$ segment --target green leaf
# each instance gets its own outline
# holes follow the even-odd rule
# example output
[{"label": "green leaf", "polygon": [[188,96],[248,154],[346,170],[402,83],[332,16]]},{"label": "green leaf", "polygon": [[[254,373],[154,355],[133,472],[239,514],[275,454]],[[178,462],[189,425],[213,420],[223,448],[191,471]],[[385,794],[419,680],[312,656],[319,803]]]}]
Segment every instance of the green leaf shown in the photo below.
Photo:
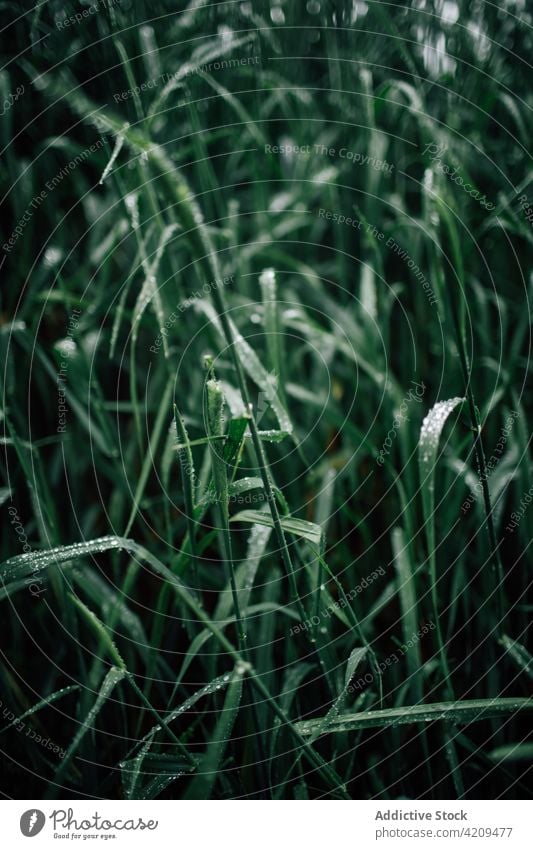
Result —
[{"label": "green leaf", "polygon": [[[234,322],[229,320],[234,345],[244,368],[250,377],[264,394],[271,406],[278,420],[281,431],[291,434],[293,427],[289,417],[281,401],[272,384],[271,376],[261,363],[257,355],[239,331]],[[200,299],[194,306],[204,312],[216,328],[219,334],[223,336],[222,328],[218,314],[212,305],[205,299]],[[277,433],[276,430],[268,433]]]},{"label": "green leaf", "polygon": [[[398,592],[402,614],[401,620],[404,640],[406,644],[418,630],[418,614],[415,577],[410,558],[410,554],[403,529],[398,527],[392,530],[392,546],[397,577]],[[419,643],[417,641],[406,655],[407,668],[409,672],[409,682],[416,702],[422,701],[422,689],[420,681],[420,672],[422,665]]]},{"label": "green leaf", "polygon": [[107,621],[112,614],[117,618],[125,632],[129,634],[140,654],[147,657],[148,639],[140,618],[126,605],[122,592],[117,592],[94,570],[89,567],[82,570],[73,568],[72,576],[79,589],[85,593],[91,601],[100,606],[102,618]]},{"label": "green leaf", "polygon": [[368,650],[366,647],[359,647],[352,650],[349,657],[346,668],[344,684],[340,693],[330,708],[327,714],[319,721],[315,730],[311,736],[311,742],[314,742],[318,737],[327,732],[330,727],[339,714],[346,700],[348,687],[358,667],[366,655]]},{"label": "green leaf", "polygon": [[22,714],[21,716],[17,717],[6,726],[0,730],[0,734],[1,734],[28,717],[51,704],[57,700],[70,693],[81,689],[81,685],[71,685],[56,691],[38,702]]},{"label": "green leaf", "polygon": [[0,565],[0,576],[5,584],[31,576],[27,583],[31,583],[35,576],[52,566],[57,566],[82,557],[103,553],[112,549],[121,550],[127,541],[115,536],[109,536],[86,542],[76,543],[42,551],[36,551],[11,558]]},{"label": "green leaf", "polygon": [[[195,520],[195,487],[196,475],[188,433],[183,419],[176,405],[174,405],[174,415],[177,435],[181,442],[181,446],[178,455],[181,472],[187,523],[192,554],[194,558],[196,554],[196,534],[197,524]],[[194,567],[196,577],[196,564]]]},{"label": "green leaf", "polygon": [[228,745],[241,702],[244,675],[246,671],[246,664],[238,663],[233,670],[221,714],[204,755],[198,767],[197,773],[186,793],[184,798],[205,800],[210,798],[214,784],[219,772],[225,750]]},{"label": "green leaf", "polygon": [[[533,699],[521,698],[495,698],[483,700],[469,700],[422,705],[406,706],[399,708],[364,712],[340,716],[331,723],[326,733],[336,733],[373,728],[394,727],[400,725],[421,723],[444,720],[459,724],[467,724],[504,715],[533,711]],[[323,719],[296,722],[296,728],[303,737],[312,736]]]},{"label": "green leaf", "polygon": [[519,743],[499,747],[491,751],[488,756],[491,761],[498,763],[505,762],[509,763],[526,762],[533,762],[533,744],[529,743]]},{"label": "green leaf", "polygon": [[140,771],[143,761],[149,750],[152,744],[154,735],[152,731],[147,740],[134,758],[123,761],[120,765],[122,773],[122,779],[124,790],[125,799],[135,799],[136,786],[139,778]]},{"label": "green leaf", "polygon": [[[82,615],[91,628],[99,638],[101,647],[105,647],[109,656],[119,668],[126,672],[126,665],[108,631],[106,627],[93,611],[88,608],[80,599],[69,592],[69,598]],[[100,659],[100,649],[97,653],[97,658]]]},{"label": "green leaf", "polygon": [[517,666],[522,670],[531,678],[533,678],[533,657],[523,645],[517,641],[513,640],[508,636],[504,634],[499,641],[509,654]]},{"label": "green leaf", "polygon": [[[433,527],[435,481],[435,473],[438,457],[439,440],[443,429],[449,416],[459,404],[463,403],[465,399],[460,397],[456,397],[449,400],[436,403],[424,419],[421,430],[418,450],[422,497],[424,517],[428,527]],[[430,551],[434,550],[434,535],[431,531],[429,535]]]},{"label": "green leaf", "polygon": [[150,734],[159,732],[164,726],[168,726],[193,706],[198,701],[205,696],[210,695],[223,689],[228,685],[231,679],[230,672],[219,676],[194,693],[181,704],[170,712],[158,725],[154,726],[146,736],[139,742],[143,743],[150,738]]},{"label": "green leaf", "polygon": [[[121,766],[126,799],[151,799],[156,797],[173,781],[194,771],[195,767],[188,762],[173,754],[167,754],[151,753],[149,750],[152,744],[152,740],[146,742],[136,757],[122,762]],[[148,779],[143,781],[144,776]]]},{"label": "green leaf", "polygon": [[249,419],[245,417],[231,418],[228,428],[227,438],[224,445],[224,450],[223,454],[224,460],[229,466],[233,466],[237,461],[243,441],[245,432],[248,425]]},{"label": "green leaf", "polygon": [[455,409],[464,402],[465,398],[456,397],[435,404],[423,421],[420,436],[418,451],[424,525],[427,543],[429,563],[430,588],[440,663],[447,696],[453,697],[454,693],[451,681],[451,676],[440,623],[437,583],[436,544],[435,535],[435,475],[438,458],[439,443],[441,434],[448,418]]},{"label": "green leaf", "polygon": [[94,703],[85,718],[81,723],[80,727],[65,754],[56,772],[55,778],[56,782],[60,783],[62,777],[87,732],[93,727],[96,718],[105,703],[110,697],[113,690],[118,683],[123,680],[126,675],[126,670],[111,666],[102,683]]},{"label": "green leaf", "polygon": [[273,375],[277,376],[277,385],[281,388],[284,384],[283,353],[282,349],[283,335],[281,331],[281,323],[279,313],[279,304],[277,294],[277,284],[274,268],[264,269],[259,278],[259,282],[261,290],[264,316],[264,325],[269,366]]},{"label": "green leaf", "polygon": [[[245,611],[248,606],[252,589],[260,563],[265,553],[271,534],[272,529],[255,523],[250,532],[245,560],[236,568],[235,580],[241,608]],[[231,614],[233,603],[231,588],[228,583],[220,595],[214,619],[220,621],[227,619]]]},{"label": "green leaf", "polygon": [[[336,698],[325,716],[318,720],[314,729],[310,736],[310,743],[314,743],[319,737],[326,733],[340,712],[346,700],[348,692],[348,687],[355,672],[369,650],[365,647],[358,647],[351,651],[346,667],[344,683],[339,694]],[[301,759],[302,753],[299,753],[294,761],[289,772],[285,777],[285,782],[291,777],[293,771]]]},{"label": "green leaf", "polygon": [[[323,544],[323,535],[322,528],[317,524],[304,520],[285,517],[280,519],[283,530],[289,533],[304,539],[321,548]],[[246,510],[233,515],[230,520],[232,522],[243,522],[262,525],[273,528],[274,524],[271,515],[262,511]]]}]

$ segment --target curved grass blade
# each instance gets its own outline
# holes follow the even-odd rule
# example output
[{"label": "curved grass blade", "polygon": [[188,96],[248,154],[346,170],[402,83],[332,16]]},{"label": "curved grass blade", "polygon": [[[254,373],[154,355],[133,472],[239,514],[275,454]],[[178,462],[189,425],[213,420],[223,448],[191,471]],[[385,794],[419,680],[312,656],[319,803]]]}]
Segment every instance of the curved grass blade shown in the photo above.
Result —
[{"label": "curved grass blade", "polygon": [[274,268],[264,269],[259,278],[264,314],[264,327],[266,335],[266,343],[269,365],[272,373],[277,376],[277,385],[281,396],[283,397],[283,389],[285,385],[284,372],[284,360],[282,346],[283,337],[279,312],[276,278]]},{"label": "curved grass blade", "polygon": [[[276,416],[281,430],[285,433],[292,434],[293,427],[289,417],[273,384],[272,377],[264,367],[253,349],[244,338],[232,320],[227,316],[228,325],[235,351],[242,366],[269,402]],[[221,336],[225,338],[222,322],[214,307],[205,299],[200,299],[195,305],[197,309],[204,312]]]},{"label": "curved grass blade", "polygon": [[178,454],[181,472],[187,523],[192,559],[194,580],[197,585],[196,546],[196,530],[197,526],[194,515],[195,511],[195,497],[194,488],[196,476],[190,442],[184,420],[174,403],[174,416],[176,428],[176,432],[181,444]]},{"label": "curved grass blade", "polygon": [[[243,610],[247,609],[252,589],[260,563],[265,553],[271,534],[271,527],[255,524],[251,529],[247,548],[246,559],[237,567],[235,578],[240,603]],[[230,616],[232,608],[232,596],[229,586],[220,594],[214,617],[218,622]]]},{"label": "curved grass blade", "polygon": [[221,764],[224,753],[229,742],[235,721],[239,710],[242,694],[244,677],[246,670],[246,664],[238,663],[233,671],[220,717],[205,753],[198,767],[197,773],[183,798],[206,800],[210,798]]},{"label": "curved grass blade", "polygon": [[56,691],[38,702],[20,716],[15,719],[2,729],[0,729],[0,735],[28,717],[51,704],[57,700],[70,693],[81,689],[81,685],[71,685]]},{"label": "curved grass blade", "polygon": [[[424,705],[405,706],[400,708],[364,712],[357,714],[340,716],[331,723],[326,733],[336,733],[373,728],[387,728],[407,724],[414,724],[443,720],[460,725],[467,725],[471,723],[504,715],[533,711],[533,698],[493,698],[495,699],[454,701]],[[313,735],[323,719],[296,722],[297,730],[305,737]]]},{"label": "curved grass blade", "polygon": [[[227,686],[230,680],[230,672],[219,676],[194,693],[184,702],[178,707],[174,709],[155,726],[153,726],[149,733],[139,742],[144,743],[149,739],[151,734],[156,734],[164,728],[168,728],[169,724],[187,711],[203,697],[220,691]],[[134,746],[127,755],[128,759],[137,746]]]},{"label": "curved grass blade", "polygon": [[437,402],[429,412],[423,421],[420,436],[418,451],[423,514],[428,552],[431,593],[439,652],[446,687],[449,695],[454,696],[450,678],[450,672],[446,655],[439,617],[439,608],[437,587],[434,507],[435,503],[435,475],[438,458],[438,452],[440,436],[448,418],[451,414],[465,399],[460,397],[455,397],[449,400]]},{"label": "curved grass blade", "polygon": [[[76,597],[71,594],[70,598],[100,639],[100,644],[94,662],[92,672],[89,679],[90,683],[95,676],[100,666],[100,649],[105,648],[112,659],[116,664],[118,668],[123,670],[127,676],[130,684],[143,703],[159,722],[163,722],[161,717],[144,693],[137,684],[133,675],[128,672],[126,665],[106,627],[91,610]],[[165,729],[173,742],[188,761],[192,765],[195,761],[180,741],[165,725]]]},{"label": "curved grass blade", "polygon": [[[317,546],[322,550],[324,541],[322,528],[318,525],[309,521],[285,517],[281,517],[280,522],[283,530],[293,535],[297,536],[310,542]],[[272,528],[275,526],[271,514],[260,511],[246,510],[236,514],[231,517],[230,522],[242,522],[261,525]]]},{"label": "curved grass blade", "polygon": [[[246,642],[246,636],[245,623],[242,617],[235,580],[235,573],[229,528],[228,488],[227,467],[223,457],[217,450],[215,443],[210,442],[210,448],[215,490],[215,500],[218,507],[218,514],[220,518],[221,530],[220,538],[222,553],[225,563],[232,592],[233,601],[238,627],[238,635],[240,650],[245,650]],[[223,418],[224,396],[218,380],[210,379],[206,383],[207,395],[207,413],[208,435],[217,437],[222,435],[223,427]]]},{"label": "curved grass blade", "polygon": [[[349,657],[346,668],[344,683],[339,694],[331,706],[326,715],[316,722],[316,726],[310,735],[310,743],[314,743],[319,737],[327,733],[329,729],[339,714],[345,703],[348,693],[348,687],[358,667],[366,655],[368,650],[366,647],[359,647],[352,650]],[[301,753],[297,757],[287,777],[287,781],[293,770],[300,761]]]},{"label": "curved grass blade", "polygon": [[8,585],[13,581],[19,581],[28,577],[33,580],[35,575],[52,566],[58,566],[81,557],[104,553],[112,549],[121,550],[127,541],[115,536],[109,536],[86,542],[76,543],[47,550],[18,555],[9,559],[0,565],[0,576],[4,585]]},{"label": "curved grass blade", "polygon": [[[173,781],[192,772],[195,767],[188,762],[178,758],[176,755],[151,753],[148,751],[152,745],[151,741],[146,743],[135,758],[121,763],[126,799],[149,799],[154,798],[158,795]],[[142,776],[148,776],[149,780],[142,782]]]},{"label": "curved grass blade", "polygon": [[[391,537],[395,568],[397,573],[397,581],[402,617],[403,640],[407,643],[418,630],[418,622],[417,601],[415,577],[410,558],[410,550],[406,543],[403,529],[399,527],[393,529]],[[420,675],[422,663],[419,643],[417,641],[408,653],[406,659],[409,676],[409,684],[412,689],[413,697],[416,702],[422,702],[422,689]]]},{"label": "curved grass blade", "polygon": [[123,593],[117,593],[97,572],[90,569],[79,570],[75,567],[71,575],[79,587],[88,596],[91,601],[100,606],[102,615],[108,626],[112,628],[111,621],[118,620],[125,631],[129,634],[140,654],[145,658],[148,650],[148,639],[143,625],[139,616],[132,611],[123,600]]},{"label": "curved grass blade", "polygon": [[499,641],[508,653],[518,668],[522,670],[531,678],[533,678],[533,657],[523,645],[517,641],[513,640],[508,636],[504,634]]},{"label": "curved grass blade", "polygon": [[135,792],[142,764],[145,757],[148,753],[151,747],[153,741],[154,733],[152,732],[147,740],[134,758],[124,761],[120,763],[125,799],[136,799]]},{"label": "curved grass blade", "polygon": [[122,681],[127,674],[125,669],[115,667],[111,667],[104,679],[93,705],[87,714],[73,740],[66,752],[55,774],[55,781],[59,783],[83,739],[87,732],[92,728],[96,718],[105,703],[110,697],[112,692],[116,685]]}]

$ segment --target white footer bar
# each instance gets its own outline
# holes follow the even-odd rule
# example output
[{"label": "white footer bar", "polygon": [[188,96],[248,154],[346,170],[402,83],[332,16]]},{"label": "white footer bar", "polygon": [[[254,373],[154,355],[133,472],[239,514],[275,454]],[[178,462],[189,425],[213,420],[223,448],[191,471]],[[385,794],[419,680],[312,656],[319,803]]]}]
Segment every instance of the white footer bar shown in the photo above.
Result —
[{"label": "white footer bar", "polygon": [[323,849],[330,846],[341,846],[345,849],[366,849],[372,845],[382,849],[426,849],[453,846],[459,849],[481,849],[485,847],[508,849],[530,849],[533,845],[533,831],[528,814],[530,802],[509,801],[427,802],[405,801],[384,802],[376,801],[216,801],[212,802],[192,801],[6,801],[2,803],[2,846],[8,847],[31,846],[35,848],[66,845],[133,847],[184,847],[191,849]]}]

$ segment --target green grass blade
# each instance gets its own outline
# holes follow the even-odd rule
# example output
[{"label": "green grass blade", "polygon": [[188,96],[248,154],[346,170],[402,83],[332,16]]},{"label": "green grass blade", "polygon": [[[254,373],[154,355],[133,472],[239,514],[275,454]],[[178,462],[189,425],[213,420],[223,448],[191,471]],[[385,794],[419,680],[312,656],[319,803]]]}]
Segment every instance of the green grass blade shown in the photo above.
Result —
[{"label": "green grass blade", "polygon": [[[533,699],[521,698],[495,698],[491,699],[469,700],[437,703],[428,705],[417,705],[385,710],[363,712],[356,714],[340,716],[330,724],[327,733],[336,733],[374,728],[388,728],[403,725],[423,723],[443,720],[460,725],[466,725],[483,720],[533,711]],[[322,720],[299,721],[296,725],[299,732],[306,737],[313,735]]]},{"label": "green grass blade", "polygon": [[42,699],[14,720],[9,723],[4,728],[0,729],[0,734],[3,733],[35,713],[53,703],[64,696],[80,690],[82,686],[75,684],[77,685],[71,685],[56,691],[48,696]]},{"label": "green grass blade", "polygon": [[101,685],[94,702],[91,708],[81,723],[80,727],[62,759],[61,763],[56,771],[55,778],[56,783],[60,784],[63,777],[71,761],[88,731],[91,730],[100,711],[106,702],[111,696],[112,692],[116,685],[122,681],[126,675],[126,671],[113,666],[106,675]]},{"label": "green grass blade", "polygon": [[174,405],[174,416],[177,435],[181,446],[178,454],[181,472],[187,523],[190,544],[193,561],[193,573],[197,584],[196,550],[196,530],[197,526],[195,520],[195,487],[196,475],[190,443],[185,423],[176,405]]},{"label": "green grass blade", "polygon": [[[281,527],[288,533],[306,540],[321,548],[323,545],[323,535],[322,528],[317,524],[304,520],[289,518],[280,518]],[[232,516],[230,522],[242,522],[261,525],[272,528],[275,526],[272,518],[269,514],[254,510],[244,510]]]},{"label": "green grass blade", "polygon": [[244,664],[237,664],[232,673],[227,688],[226,696],[219,720],[208,745],[207,750],[198,767],[196,775],[186,793],[184,798],[195,799],[209,799],[212,793],[214,783],[217,778],[226,747],[229,741],[238,713],[242,696],[244,674],[246,670]]},{"label": "green grass blade", "polygon": [[[392,532],[392,544],[402,616],[402,625],[403,639],[406,644],[418,630],[418,610],[415,575],[411,564],[409,551],[402,528],[394,528]],[[410,686],[415,702],[422,702],[422,686],[420,676],[422,666],[421,653],[418,641],[407,654],[407,666],[409,674]]]},{"label": "green grass blade", "polygon": [[533,678],[533,657],[529,652],[522,644],[506,635],[503,635],[500,642],[510,656],[517,667],[522,670],[531,678]]},{"label": "green grass blade", "polygon": [[453,695],[450,672],[445,649],[440,622],[436,557],[435,512],[435,479],[440,437],[447,420],[453,411],[464,402],[463,398],[456,397],[449,400],[439,402],[429,411],[422,424],[418,449],[418,453],[424,524],[428,552],[431,592],[440,659],[448,695]]}]

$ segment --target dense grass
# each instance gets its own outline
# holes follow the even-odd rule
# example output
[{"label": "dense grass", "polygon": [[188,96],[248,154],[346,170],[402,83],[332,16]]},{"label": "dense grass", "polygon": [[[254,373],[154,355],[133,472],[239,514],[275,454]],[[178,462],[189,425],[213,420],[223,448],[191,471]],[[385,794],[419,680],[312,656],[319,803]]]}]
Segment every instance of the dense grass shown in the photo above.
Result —
[{"label": "dense grass", "polygon": [[531,132],[530,15],[520,3],[249,2],[189,5],[177,12],[169,2],[65,4],[50,0],[29,11],[16,3],[3,4],[2,231],[1,341],[3,370],[1,742],[5,767],[4,795],[16,798],[530,798],[532,657],[528,652],[531,566],[530,352]]}]

